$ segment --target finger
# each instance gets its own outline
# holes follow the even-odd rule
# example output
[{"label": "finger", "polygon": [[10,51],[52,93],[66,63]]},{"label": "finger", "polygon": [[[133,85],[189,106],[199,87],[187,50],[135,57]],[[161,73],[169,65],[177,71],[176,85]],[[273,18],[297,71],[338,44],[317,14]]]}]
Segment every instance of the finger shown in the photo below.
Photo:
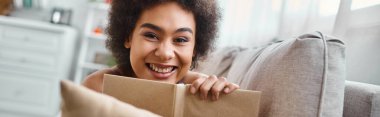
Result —
[{"label": "finger", "polygon": [[190,90],[191,93],[194,94],[198,91],[201,85],[206,79],[207,78],[199,78],[195,80],[192,84]]},{"label": "finger", "polygon": [[233,83],[231,83],[227,84],[227,85],[224,89],[224,93],[228,94],[229,93],[235,91],[235,90],[240,88],[239,85],[237,85]]},{"label": "finger", "polygon": [[219,95],[220,93],[224,88],[225,87],[226,87],[227,82],[225,78],[224,77],[220,77],[219,79],[218,77],[218,80],[213,86],[211,90],[213,95],[215,98],[215,100],[218,100],[219,99]]},{"label": "finger", "polygon": [[200,92],[202,100],[203,99],[207,99],[208,92],[209,92],[211,88],[218,79],[217,78],[215,75],[211,75],[210,77],[206,79],[200,87]]}]

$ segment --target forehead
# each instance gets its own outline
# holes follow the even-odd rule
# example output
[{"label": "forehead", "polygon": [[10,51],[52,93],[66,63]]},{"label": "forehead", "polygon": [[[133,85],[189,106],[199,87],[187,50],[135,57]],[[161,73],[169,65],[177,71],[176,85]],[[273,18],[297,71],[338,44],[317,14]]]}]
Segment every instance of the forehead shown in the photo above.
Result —
[{"label": "forehead", "polygon": [[180,28],[187,27],[195,31],[195,22],[193,13],[181,7],[178,3],[174,2],[170,2],[166,3],[160,4],[148,9],[144,10],[141,15],[138,21],[136,26],[138,27],[145,23],[150,23],[158,26],[164,29],[165,30],[174,30]]}]

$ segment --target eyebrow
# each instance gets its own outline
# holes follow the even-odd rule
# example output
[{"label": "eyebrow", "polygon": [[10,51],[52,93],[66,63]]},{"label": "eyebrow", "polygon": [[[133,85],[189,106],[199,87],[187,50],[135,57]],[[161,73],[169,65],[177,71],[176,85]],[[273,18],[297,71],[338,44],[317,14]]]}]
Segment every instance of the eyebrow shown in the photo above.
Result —
[{"label": "eyebrow", "polygon": [[192,34],[193,34],[193,31],[189,28],[180,28],[175,31],[176,33],[181,32],[188,32]]},{"label": "eyebrow", "polygon": [[[150,23],[145,23],[140,26],[141,27],[149,28],[160,32],[163,32],[163,29],[158,26],[155,25]],[[184,27],[185,28],[180,28],[175,31],[175,33],[182,32],[188,32],[193,34],[193,32],[190,28]]]}]

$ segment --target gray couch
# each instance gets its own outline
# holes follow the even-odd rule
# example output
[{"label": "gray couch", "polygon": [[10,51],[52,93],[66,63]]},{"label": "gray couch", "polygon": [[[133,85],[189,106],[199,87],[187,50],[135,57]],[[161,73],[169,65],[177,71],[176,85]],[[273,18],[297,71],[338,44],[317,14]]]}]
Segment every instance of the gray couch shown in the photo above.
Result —
[{"label": "gray couch", "polygon": [[339,39],[324,35],[323,33],[315,32],[316,33],[306,34],[293,39],[289,39],[285,41],[273,43],[263,47],[255,48],[251,48],[231,47],[220,49],[212,53],[207,59],[200,63],[199,67],[195,71],[227,77],[229,81],[239,84],[242,89],[255,90],[262,91],[262,95],[260,107],[260,117],[337,117],[341,116],[348,117],[380,117],[380,86],[373,85],[349,81],[344,80],[346,76],[345,65],[345,50],[344,43]]},{"label": "gray couch", "polygon": [[346,117],[380,117],[380,86],[357,82],[351,81],[346,81],[345,84],[345,94],[344,105],[343,116]]}]

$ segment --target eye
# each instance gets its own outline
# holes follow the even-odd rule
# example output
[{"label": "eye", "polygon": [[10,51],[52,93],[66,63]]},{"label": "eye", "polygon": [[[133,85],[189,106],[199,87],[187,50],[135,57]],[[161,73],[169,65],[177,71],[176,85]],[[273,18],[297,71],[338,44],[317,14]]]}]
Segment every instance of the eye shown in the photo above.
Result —
[{"label": "eye", "polygon": [[176,38],[175,37],[174,42],[181,43],[188,42],[188,39],[184,37],[178,37],[180,38]]},{"label": "eye", "polygon": [[149,32],[145,33],[144,32],[143,36],[149,39],[158,39],[158,37],[155,33]]}]

